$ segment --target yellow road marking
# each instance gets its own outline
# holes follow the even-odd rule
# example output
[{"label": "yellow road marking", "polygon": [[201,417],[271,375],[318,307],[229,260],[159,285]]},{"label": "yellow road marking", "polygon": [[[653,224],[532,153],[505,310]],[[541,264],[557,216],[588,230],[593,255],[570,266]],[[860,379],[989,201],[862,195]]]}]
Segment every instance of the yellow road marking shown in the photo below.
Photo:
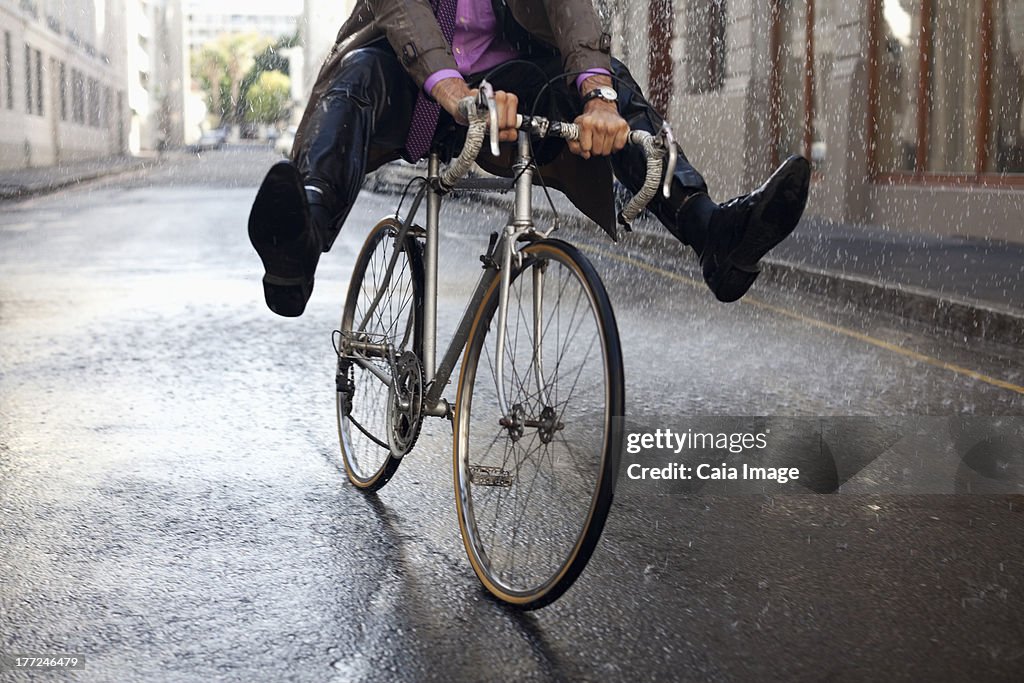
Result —
[{"label": "yellow road marking", "polygon": [[[835,325],[746,296],[740,302],[775,313],[817,328],[822,329],[857,340],[914,360],[1003,389],[1024,395],[1024,387],[980,373],[976,371],[932,357],[839,325]],[[629,257],[611,253],[598,248],[575,245],[580,249],[636,267],[672,280],[702,289],[706,287],[703,282],[657,267]]]}]

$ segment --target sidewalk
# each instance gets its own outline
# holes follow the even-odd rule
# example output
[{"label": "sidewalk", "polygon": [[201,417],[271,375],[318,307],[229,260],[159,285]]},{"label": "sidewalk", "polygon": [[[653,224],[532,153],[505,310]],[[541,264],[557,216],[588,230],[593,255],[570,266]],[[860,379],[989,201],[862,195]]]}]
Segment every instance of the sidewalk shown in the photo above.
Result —
[{"label": "sidewalk", "polygon": [[[766,259],[762,279],[780,287],[822,294],[843,303],[873,309],[929,324],[964,336],[1014,345],[1024,345],[1024,244],[952,237],[938,237],[903,233],[877,226],[848,225],[810,217]],[[399,191],[421,170],[405,165],[392,164],[375,173],[368,186],[379,191]],[[634,227],[638,238],[653,249],[662,241],[675,239],[654,220],[640,219]],[[551,193],[560,215],[581,225],[588,223],[559,192]],[[540,214],[551,214],[542,192],[535,192],[535,208]],[[474,194],[474,201],[492,200],[507,206],[511,195],[488,197]]]},{"label": "sidewalk", "polygon": [[157,163],[156,158],[140,158],[125,156],[117,156],[53,166],[28,168],[0,171],[0,200],[17,199],[50,192],[98,178],[147,168]]},{"label": "sidewalk", "polygon": [[1024,345],[1024,244],[962,237],[940,237],[903,233],[876,226],[852,225],[809,219],[789,239],[772,252],[772,278],[781,283],[824,292],[833,297],[855,304],[880,309],[903,317],[936,325],[967,336],[1016,345]]}]

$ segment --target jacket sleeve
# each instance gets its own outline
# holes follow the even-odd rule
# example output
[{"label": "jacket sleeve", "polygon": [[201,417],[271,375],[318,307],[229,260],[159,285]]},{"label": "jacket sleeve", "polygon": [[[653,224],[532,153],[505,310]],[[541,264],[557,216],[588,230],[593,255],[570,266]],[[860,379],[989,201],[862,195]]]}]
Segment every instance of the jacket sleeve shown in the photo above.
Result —
[{"label": "jacket sleeve", "polygon": [[367,0],[375,24],[385,35],[402,64],[421,89],[430,74],[446,69],[458,70],[450,48],[444,38],[430,4],[427,0]]},{"label": "jacket sleeve", "polygon": [[[563,58],[563,66],[567,72],[582,72],[596,68],[611,71],[610,47],[611,36],[603,31],[591,0],[544,0],[544,4],[557,47]],[[576,81],[576,76],[571,76],[570,81]]]}]

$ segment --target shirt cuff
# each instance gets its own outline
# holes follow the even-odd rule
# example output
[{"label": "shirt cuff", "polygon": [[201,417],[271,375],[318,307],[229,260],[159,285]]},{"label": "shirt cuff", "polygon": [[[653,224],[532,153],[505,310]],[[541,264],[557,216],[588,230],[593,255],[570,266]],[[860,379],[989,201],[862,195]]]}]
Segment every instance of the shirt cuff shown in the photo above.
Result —
[{"label": "shirt cuff", "polygon": [[442,69],[429,76],[424,83],[423,87],[425,92],[430,95],[434,87],[439,81],[450,78],[462,78],[462,74],[456,70],[452,69]]},{"label": "shirt cuff", "polygon": [[604,75],[611,76],[611,72],[602,68],[593,68],[579,75],[575,81],[577,89],[582,90],[583,82],[590,77],[597,75]]}]

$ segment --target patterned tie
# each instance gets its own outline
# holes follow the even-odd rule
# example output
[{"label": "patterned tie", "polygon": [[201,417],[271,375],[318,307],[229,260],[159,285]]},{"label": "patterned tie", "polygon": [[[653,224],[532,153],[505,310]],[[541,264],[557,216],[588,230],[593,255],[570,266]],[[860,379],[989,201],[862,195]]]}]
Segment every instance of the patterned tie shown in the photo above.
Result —
[{"label": "patterned tie", "polygon": [[[420,88],[411,121],[406,143],[407,158],[414,162],[422,158],[429,149],[440,116],[440,106]],[[444,38],[450,45],[453,39],[456,23],[457,0],[430,0]]]}]

